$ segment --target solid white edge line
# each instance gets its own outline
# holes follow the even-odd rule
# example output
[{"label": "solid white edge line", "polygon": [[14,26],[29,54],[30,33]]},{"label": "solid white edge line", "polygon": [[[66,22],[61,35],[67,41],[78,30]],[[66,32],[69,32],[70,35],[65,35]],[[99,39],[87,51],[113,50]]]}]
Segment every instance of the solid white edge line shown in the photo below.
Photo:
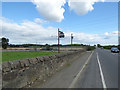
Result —
[{"label": "solid white edge line", "polygon": [[98,55],[98,53],[96,53],[97,55],[97,59],[100,71],[101,78],[102,80],[103,88],[107,88],[106,85],[104,77],[101,66]]},{"label": "solid white edge line", "polygon": [[89,56],[87,60],[80,71],[79,72],[73,80],[69,87],[70,88],[74,88],[74,86],[81,74],[81,73],[90,59],[94,51],[93,51],[90,56]]}]

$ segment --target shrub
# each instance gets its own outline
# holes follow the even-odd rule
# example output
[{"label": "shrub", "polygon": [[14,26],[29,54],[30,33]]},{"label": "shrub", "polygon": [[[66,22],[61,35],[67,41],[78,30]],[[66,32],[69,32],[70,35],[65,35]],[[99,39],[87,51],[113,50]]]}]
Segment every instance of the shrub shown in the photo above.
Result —
[{"label": "shrub", "polygon": [[95,49],[95,46],[87,46],[87,51],[90,51]]}]

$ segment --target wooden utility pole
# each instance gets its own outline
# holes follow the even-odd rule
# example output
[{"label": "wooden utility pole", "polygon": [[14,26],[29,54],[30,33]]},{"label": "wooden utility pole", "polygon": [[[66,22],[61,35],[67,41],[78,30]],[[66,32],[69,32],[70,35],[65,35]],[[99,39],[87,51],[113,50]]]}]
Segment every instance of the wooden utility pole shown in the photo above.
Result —
[{"label": "wooden utility pole", "polygon": [[71,34],[71,45],[72,47],[73,35],[73,34]]},{"label": "wooden utility pole", "polygon": [[72,51],[72,46],[73,38],[73,34],[71,34],[71,49]]},{"label": "wooden utility pole", "polygon": [[59,42],[60,44],[59,33],[59,27],[58,30],[58,53],[60,53]]}]

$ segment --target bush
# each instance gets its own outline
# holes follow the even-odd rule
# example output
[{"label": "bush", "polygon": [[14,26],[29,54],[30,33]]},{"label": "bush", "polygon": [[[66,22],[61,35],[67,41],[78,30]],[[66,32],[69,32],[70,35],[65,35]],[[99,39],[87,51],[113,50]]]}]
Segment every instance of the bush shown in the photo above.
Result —
[{"label": "bush", "polygon": [[2,37],[4,38],[1,38],[2,47],[3,49],[7,49],[8,44],[9,40],[9,39]]},{"label": "bush", "polygon": [[95,49],[95,46],[87,46],[87,51],[90,51]]}]

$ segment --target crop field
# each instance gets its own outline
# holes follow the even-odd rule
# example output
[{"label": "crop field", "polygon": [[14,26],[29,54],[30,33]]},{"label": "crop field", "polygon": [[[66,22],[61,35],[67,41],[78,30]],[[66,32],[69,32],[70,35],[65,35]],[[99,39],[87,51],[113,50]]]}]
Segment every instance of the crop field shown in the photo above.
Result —
[{"label": "crop field", "polygon": [[2,52],[2,62],[9,61],[17,60],[21,59],[30,58],[42,56],[53,55],[58,53],[56,52],[45,52],[31,51],[19,51],[21,52],[17,51],[19,52]]}]

